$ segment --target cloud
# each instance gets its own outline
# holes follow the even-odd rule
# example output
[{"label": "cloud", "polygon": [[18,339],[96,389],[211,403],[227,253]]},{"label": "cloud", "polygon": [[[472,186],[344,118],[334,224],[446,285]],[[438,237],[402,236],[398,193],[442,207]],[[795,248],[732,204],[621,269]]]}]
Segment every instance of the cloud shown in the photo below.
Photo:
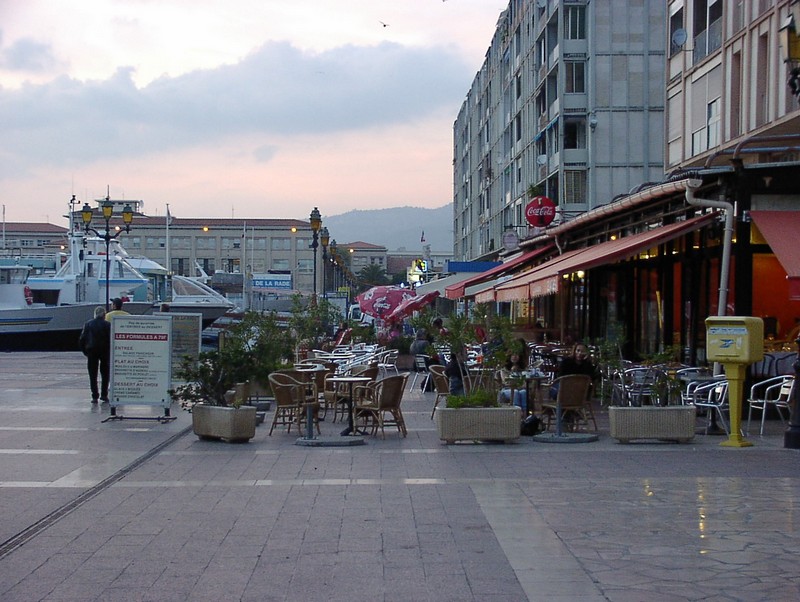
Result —
[{"label": "cloud", "polygon": [[[55,57],[50,45],[39,42],[29,38],[23,38],[15,42],[7,48],[0,48],[0,68],[11,71],[34,73],[48,73],[61,65]],[[0,45],[2,42],[2,32],[0,32]]]},{"label": "cloud", "polygon": [[[368,46],[344,46],[318,53],[304,52],[286,42],[269,42],[237,63],[156,80],[140,89],[133,82],[134,69],[122,68],[106,80],[81,81],[64,76],[42,85],[29,84],[15,90],[0,89],[0,128],[4,133],[0,148],[0,178],[50,164],[62,166],[79,165],[103,159],[126,158],[221,143],[242,135],[322,135],[410,123],[444,111],[455,114],[474,73],[455,53],[441,48],[412,48],[390,43]],[[17,43],[12,46],[17,64],[46,64],[50,49],[43,45]],[[256,152],[256,159],[265,162],[281,151],[267,144]],[[11,47],[2,57],[9,61]]]}]

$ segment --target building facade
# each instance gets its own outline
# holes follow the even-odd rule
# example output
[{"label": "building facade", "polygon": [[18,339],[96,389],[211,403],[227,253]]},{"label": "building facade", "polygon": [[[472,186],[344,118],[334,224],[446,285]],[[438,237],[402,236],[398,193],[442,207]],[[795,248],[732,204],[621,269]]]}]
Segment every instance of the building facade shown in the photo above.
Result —
[{"label": "building facade", "polygon": [[593,208],[650,181],[663,178],[663,122],[666,45],[664,24],[666,7],[664,0],[512,0],[501,16],[483,64],[472,83],[454,125],[454,256],[458,261],[492,257],[501,250],[504,231],[514,228],[522,239],[530,236],[523,211],[531,196],[546,195],[557,204],[556,223]]}]

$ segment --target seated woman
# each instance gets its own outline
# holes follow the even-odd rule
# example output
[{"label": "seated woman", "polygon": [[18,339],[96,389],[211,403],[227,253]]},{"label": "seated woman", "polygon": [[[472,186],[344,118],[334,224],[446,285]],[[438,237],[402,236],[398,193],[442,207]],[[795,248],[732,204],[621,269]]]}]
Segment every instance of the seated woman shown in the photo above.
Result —
[{"label": "seated woman", "polygon": [[[582,343],[576,343],[573,348],[571,355],[562,360],[558,373],[558,377],[574,374],[582,374],[590,376],[594,380],[598,375],[598,369],[591,359],[588,347]],[[554,401],[557,397],[558,391],[558,382],[550,389],[550,396]]]},{"label": "seated woman", "polygon": [[513,388],[513,401],[512,398],[512,388],[509,383],[514,380],[515,376],[527,369],[528,363],[525,353],[526,346],[519,349],[515,349],[510,355],[504,367],[500,372],[500,375],[503,387],[499,393],[499,399],[500,403],[510,403],[521,408],[524,414],[527,414],[527,392],[525,388]]}]

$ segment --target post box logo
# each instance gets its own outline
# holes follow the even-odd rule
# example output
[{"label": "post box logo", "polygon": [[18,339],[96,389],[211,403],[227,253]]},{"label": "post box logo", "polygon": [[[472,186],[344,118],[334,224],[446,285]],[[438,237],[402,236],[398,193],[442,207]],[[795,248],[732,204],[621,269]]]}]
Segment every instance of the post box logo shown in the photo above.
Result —
[{"label": "post box logo", "polygon": [[543,196],[537,196],[532,198],[530,202],[526,205],[525,213],[528,224],[534,227],[542,228],[551,224],[555,217],[556,208],[555,204],[550,198]]}]

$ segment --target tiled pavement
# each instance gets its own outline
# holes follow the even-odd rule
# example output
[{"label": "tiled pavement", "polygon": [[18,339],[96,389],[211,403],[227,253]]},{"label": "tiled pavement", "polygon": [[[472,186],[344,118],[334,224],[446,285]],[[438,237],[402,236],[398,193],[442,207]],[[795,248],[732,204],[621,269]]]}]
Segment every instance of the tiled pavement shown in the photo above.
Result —
[{"label": "tiled pavement", "polygon": [[[770,420],[766,437],[751,437],[754,448],[720,448],[720,438],[699,435],[689,444],[644,442],[621,446],[608,437],[607,416],[601,412],[599,442],[554,446],[524,438],[513,444],[441,444],[429,415],[433,395],[410,390],[402,402],[410,433],[405,440],[387,432],[386,440],[369,437],[365,446],[342,448],[294,446],[297,435],[260,428],[253,442],[239,445],[200,441],[188,431],[191,415],[173,408],[174,422],[127,420],[102,423],[109,409],[90,405],[82,355],[73,353],[0,353],[0,542],[0,601],[115,600],[392,601],[563,601],[800,600],[800,451],[783,449],[782,425]],[[142,406],[120,409],[127,416],[160,413]],[[324,422],[323,435],[335,436],[342,425]]]}]

